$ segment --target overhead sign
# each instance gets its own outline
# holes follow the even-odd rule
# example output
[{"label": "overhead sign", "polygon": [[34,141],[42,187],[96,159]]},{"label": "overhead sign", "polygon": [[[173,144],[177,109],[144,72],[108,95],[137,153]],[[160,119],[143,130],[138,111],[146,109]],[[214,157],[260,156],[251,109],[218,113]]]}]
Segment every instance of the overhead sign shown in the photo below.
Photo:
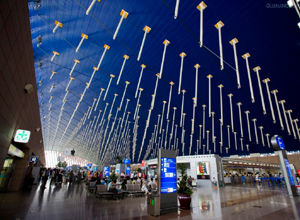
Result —
[{"label": "overhead sign", "polygon": [[90,164],[87,164],[88,167],[92,167],[92,164],[88,163]]},{"label": "overhead sign", "polygon": [[30,158],[30,162],[34,162],[34,164],[36,164],[38,160],[38,157],[34,156],[33,156],[31,157]]},{"label": "overhead sign", "polygon": [[271,142],[272,144],[274,149],[277,150],[285,150],[285,145],[281,137],[277,135],[275,135],[271,138]]},{"label": "overhead sign", "polygon": [[70,148],[65,148],[64,151],[64,155],[67,156],[71,156],[71,153],[72,149]]},{"label": "overhead sign", "polygon": [[124,159],[123,162],[125,164],[130,164],[131,162],[131,160],[129,159]]},{"label": "overhead sign", "polygon": [[177,192],[177,187],[176,168],[176,158],[163,158],[162,156],[161,161],[161,193],[173,193]]},{"label": "overhead sign", "polygon": [[14,146],[15,145],[10,144],[10,146],[8,152],[9,154],[22,158],[24,158],[25,154],[24,152]]},{"label": "overhead sign", "polygon": [[28,143],[30,136],[31,132],[27,130],[18,129],[16,132],[14,139],[15,142],[24,143]]}]

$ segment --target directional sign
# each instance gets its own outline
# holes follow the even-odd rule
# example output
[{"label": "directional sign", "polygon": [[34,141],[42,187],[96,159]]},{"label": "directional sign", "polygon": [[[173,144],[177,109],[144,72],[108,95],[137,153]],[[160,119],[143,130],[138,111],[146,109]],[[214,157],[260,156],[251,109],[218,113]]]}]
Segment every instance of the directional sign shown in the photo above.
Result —
[{"label": "directional sign", "polygon": [[30,162],[34,162],[35,165],[38,159],[38,157],[30,157]]},{"label": "directional sign", "polygon": [[130,164],[131,162],[131,160],[129,159],[124,159],[123,162],[125,164]]},{"label": "directional sign", "polygon": [[176,158],[161,158],[161,193],[173,193],[177,192],[177,187],[176,168]]},{"label": "directional sign", "polygon": [[277,135],[275,135],[271,138],[271,142],[272,144],[274,149],[280,151],[286,150],[285,149],[285,145],[281,137]]},{"label": "directional sign", "polygon": [[283,141],[280,136],[277,136],[276,139],[277,144],[280,149],[283,150],[285,149],[285,145]]},{"label": "directional sign", "polygon": [[15,142],[24,143],[28,143],[30,136],[31,132],[27,130],[18,129],[15,135],[14,140]]}]

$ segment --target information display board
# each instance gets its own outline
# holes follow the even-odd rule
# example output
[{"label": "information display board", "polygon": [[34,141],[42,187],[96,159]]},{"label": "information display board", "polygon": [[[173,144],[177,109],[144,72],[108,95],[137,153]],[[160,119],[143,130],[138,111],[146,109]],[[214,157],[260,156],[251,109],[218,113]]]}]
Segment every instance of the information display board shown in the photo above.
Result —
[{"label": "information display board", "polygon": [[126,173],[129,177],[130,176],[131,170],[131,168],[130,167],[126,167]]},{"label": "information display board", "polygon": [[210,169],[209,162],[198,162],[197,165],[197,179],[210,179]]},{"label": "information display board", "polygon": [[104,167],[103,171],[103,175],[107,177],[109,177],[110,167]]},{"label": "information display board", "polygon": [[172,193],[177,192],[177,186],[176,167],[176,159],[174,158],[168,158],[162,157],[161,160],[161,192],[162,194],[167,193]]},{"label": "information display board", "polygon": [[177,180],[176,151],[169,150],[160,148],[158,151],[158,156],[157,160],[158,164],[157,168],[158,186],[158,192],[160,195],[160,210],[166,210],[171,211],[169,210],[177,211],[178,207],[177,204],[178,200],[177,195]]}]

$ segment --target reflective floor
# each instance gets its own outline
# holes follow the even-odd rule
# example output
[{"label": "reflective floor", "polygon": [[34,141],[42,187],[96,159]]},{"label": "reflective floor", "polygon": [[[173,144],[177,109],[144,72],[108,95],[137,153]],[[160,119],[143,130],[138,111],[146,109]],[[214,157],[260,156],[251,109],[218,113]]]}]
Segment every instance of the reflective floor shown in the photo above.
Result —
[{"label": "reflective floor", "polygon": [[148,219],[225,219],[240,220],[263,219],[282,220],[299,219],[300,211],[300,198],[291,198],[286,195],[286,190],[278,188],[259,187],[251,185],[245,187],[239,186],[227,186],[216,189],[212,188],[201,188],[195,189],[192,198],[192,206],[191,210],[179,210],[175,212],[164,214],[159,217],[153,217],[147,214],[146,197],[126,198],[122,200],[108,200],[96,198],[95,195],[88,192],[84,184],[64,185],[61,187],[50,186],[47,184],[46,190],[40,190],[39,186],[34,186],[31,190],[24,192],[8,193],[0,194],[0,219],[4,220],[8,219],[19,220],[25,219],[32,220],[40,219],[47,220],[74,219],[78,219],[82,220],[87,219]]}]

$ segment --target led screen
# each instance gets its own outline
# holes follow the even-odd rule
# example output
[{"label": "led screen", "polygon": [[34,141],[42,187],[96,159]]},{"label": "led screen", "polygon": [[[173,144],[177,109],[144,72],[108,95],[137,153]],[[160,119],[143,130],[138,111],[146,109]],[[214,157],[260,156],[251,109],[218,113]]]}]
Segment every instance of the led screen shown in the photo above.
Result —
[{"label": "led screen", "polygon": [[104,167],[103,171],[103,175],[107,177],[109,177],[109,175],[110,167]]},{"label": "led screen", "polygon": [[162,194],[169,193],[173,193],[177,192],[177,186],[176,167],[176,159],[174,158],[163,158],[162,156],[161,161],[161,192]]}]

